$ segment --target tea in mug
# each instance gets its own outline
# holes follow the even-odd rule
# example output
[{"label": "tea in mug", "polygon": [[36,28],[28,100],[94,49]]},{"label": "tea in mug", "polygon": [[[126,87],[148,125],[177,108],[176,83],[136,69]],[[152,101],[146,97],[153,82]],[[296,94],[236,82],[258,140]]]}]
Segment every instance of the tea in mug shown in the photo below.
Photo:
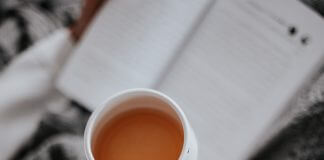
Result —
[{"label": "tea in mug", "polygon": [[134,109],[120,114],[110,120],[100,129],[94,139],[94,142],[92,148],[95,160],[178,160],[183,147],[184,139],[183,129],[180,123],[170,116],[160,111],[146,108]]}]

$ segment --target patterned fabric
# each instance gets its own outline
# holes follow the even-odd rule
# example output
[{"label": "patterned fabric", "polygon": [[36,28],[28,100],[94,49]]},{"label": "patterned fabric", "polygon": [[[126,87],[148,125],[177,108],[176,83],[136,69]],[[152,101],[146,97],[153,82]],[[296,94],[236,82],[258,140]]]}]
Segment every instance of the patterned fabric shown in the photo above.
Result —
[{"label": "patterned fabric", "polygon": [[[82,0],[0,0],[0,74],[11,61],[18,55],[38,40],[43,38],[59,28],[68,26],[73,23],[80,13],[80,9],[82,4]],[[63,97],[65,103],[58,103],[60,108],[65,108],[65,110],[58,112],[50,111],[44,115],[33,135],[12,155],[11,160],[70,160],[84,159],[84,155],[82,149],[82,136],[86,122],[91,113],[78,103]]]},{"label": "patterned fabric", "polygon": [[324,102],[318,102],[312,106],[308,111],[300,116],[291,124],[282,131],[267,147],[254,158],[256,160],[318,160],[324,160],[324,126],[323,128],[324,120]]},{"label": "patterned fabric", "polygon": [[322,16],[324,16],[324,1],[322,0],[299,0],[308,6],[313,9],[317,12]]},{"label": "patterned fabric", "polygon": [[15,154],[10,160],[79,160],[84,159],[85,156],[83,150],[83,134],[85,125],[90,114],[90,112],[84,109],[85,108],[73,101],[68,101],[65,104],[65,111],[57,113],[50,112],[44,115],[42,120],[40,122],[38,128],[30,139],[24,143],[24,144]]},{"label": "patterned fabric", "polygon": [[[58,28],[70,25],[79,16],[82,0],[2,0],[0,3],[0,71],[4,69],[15,57],[30,46],[36,41],[44,37]],[[305,90],[303,95],[293,104],[291,113],[295,113],[297,107],[299,115],[280,132],[264,149],[251,159],[260,160],[324,160],[324,77],[322,73],[318,79],[314,80],[314,84]],[[65,110],[60,112],[49,112],[43,115],[43,119],[39,123],[38,128],[34,133],[13,155],[10,160],[74,160],[85,159],[82,149],[82,136],[86,122],[90,114],[83,106],[72,100],[65,98],[64,106]]]},{"label": "patterned fabric", "polygon": [[4,68],[13,58],[35,42],[37,40],[47,35],[58,28],[69,25],[79,16],[80,12],[81,0],[1,0],[0,3],[0,70]]},{"label": "patterned fabric", "polygon": [[[304,90],[297,99],[291,106],[290,114],[294,114],[294,117],[279,134],[272,139],[268,145],[263,148],[260,152],[251,159],[254,160],[323,160],[324,158],[324,68],[322,68],[318,75],[311,82]],[[287,117],[287,113],[285,116]]]}]

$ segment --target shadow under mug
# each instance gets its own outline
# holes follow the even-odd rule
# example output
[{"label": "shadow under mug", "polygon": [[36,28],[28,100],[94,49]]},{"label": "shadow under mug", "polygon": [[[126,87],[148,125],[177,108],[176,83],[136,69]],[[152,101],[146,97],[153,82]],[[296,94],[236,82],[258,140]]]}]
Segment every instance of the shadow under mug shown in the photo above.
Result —
[{"label": "shadow under mug", "polygon": [[[95,134],[99,127],[101,125],[117,115],[124,112],[144,105],[150,108],[158,110],[163,112],[173,117],[180,122],[183,130],[184,137],[184,141],[182,149],[179,160],[196,160],[197,158],[198,151],[196,138],[192,128],[189,123],[184,113],[181,109],[171,98],[160,92],[150,89],[141,89],[131,89],[120,92],[109,98],[100,106],[94,111],[90,117],[85,130],[84,139],[84,145],[85,153],[87,160],[95,160],[92,151],[94,139]],[[124,103],[126,104],[128,103],[132,105],[119,105]]]}]

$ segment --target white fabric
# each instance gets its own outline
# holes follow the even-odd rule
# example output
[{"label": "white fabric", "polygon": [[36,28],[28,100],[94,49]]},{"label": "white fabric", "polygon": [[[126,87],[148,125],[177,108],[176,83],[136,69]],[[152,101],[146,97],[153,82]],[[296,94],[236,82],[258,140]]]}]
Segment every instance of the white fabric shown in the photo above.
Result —
[{"label": "white fabric", "polygon": [[55,100],[60,97],[60,94],[54,89],[53,84],[56,74],[72,49],[72,43],[69,38],[69,34],[67,30],[64,29],[57,31],[45,39],[40,41],[16,58],[0,75],[0,143],[0,159],[8,159],[8,156],[23,142],[25,138],[29,136],[38,124],[41,114],[46,110],[46,106],[50,106],[51,101]]}]

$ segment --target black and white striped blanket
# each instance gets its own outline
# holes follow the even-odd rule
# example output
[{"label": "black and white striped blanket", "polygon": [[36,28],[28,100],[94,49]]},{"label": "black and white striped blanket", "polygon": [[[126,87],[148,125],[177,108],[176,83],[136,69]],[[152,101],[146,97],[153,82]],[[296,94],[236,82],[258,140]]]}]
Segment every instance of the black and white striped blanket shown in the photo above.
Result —
[{"label": "black and white striped blanket", "polygon": [[[26,49],[31,46],[37,41],[47,36],[57,29],[68,26],[73,23],[80,13],[80,9],[82,4],[82,0],[0,0],[0,73],[6,70],[7,66],[20,54]],[[84,155],[82,151],[82,136],[86,121],[90,113],[75,101],[66,98],[62,104],[65,109],[60,112],[46,112],[40,120],[37,128],[32,135],[22,143],[21,147],[17,148],[10,158],[12,160],[27,160],[46,159],[51,160],[55,159],[60,160],[69,160],[84,159]]]},{"label": "black and white striped blanket", "polygon": [[[73,23],[80,13],[80,8],[82,5],[82,0],[0,0],[0,75],[20,53],[32,45],[38,40],[48,35],[55,30],[59,28],[68,26]],[[278,136],[273,139],[261,152],[252,159],[261,160],[320,160],[324,159],[324,79],[322,73],[314,79],[313,83],[292,107],[303,108],[296,118],[283,129]],[[90,112],[77,102],[64,97],[64,103],[58,103],[63,106],[64,110],[60,112],[47,112],[44,114],[32,136],[25,140],[22,144],[12,155],[10,160],[37,160],[41,159],[48,160],[72,160],[85,159],[82,149],[82,136],[86,122]],[[250,124],[241,124],[245,126]]]}]

